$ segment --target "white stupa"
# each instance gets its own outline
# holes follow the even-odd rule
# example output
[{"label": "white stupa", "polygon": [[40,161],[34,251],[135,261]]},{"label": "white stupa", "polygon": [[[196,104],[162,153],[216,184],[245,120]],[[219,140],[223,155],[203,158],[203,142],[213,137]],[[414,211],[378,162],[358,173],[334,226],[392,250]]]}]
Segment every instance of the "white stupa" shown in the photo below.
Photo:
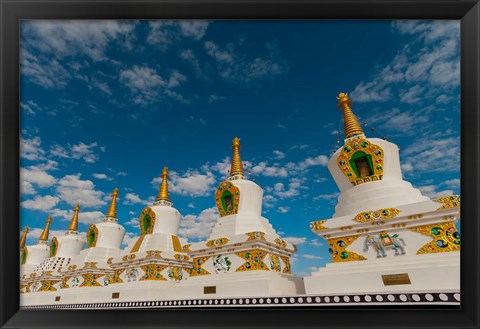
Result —
[{"label": "white stupa", "polygon": [[233,152],[230,176],[218,186],[215,196],[215,200],[220,217],[211,231],[208,241],[195,243],[190,246],[188,253],[193,259],[193,270],[189,278],[184,282],[171,288],[173,293],[177,297],[224,296],[263,296],[296,294],[304,292],[302,280],[291,274],[290,257],[296,250],[295,246],[279,237],[267,219],[261,216],[263,192],[262,188],[255,183],[245,179],[240,154],[240,138],[234,138],[232,147]]},{"label": "white stupa", "polygon": [[[51,256],[36,266],[35,270],[27,277],[28,281],[29,289],[32,293],[37,292],[46,292],[57,291],[61,284],[62,280],[62,275],[61,270],[70,264],[71,260],[79,254],[85,243],[84,238],[78,234],[78,214],[81,206],[76,205],[73,216],[68,229],[63,236],[57,236],[52,239],[49,250]],[[36,299],[36,295],[22,295],[22,298]],[[47,220],[47,225],[50,223]]]},{"label": "white stupa", "polygon": [[304,279],[306,294],[333,293],[349,293],[397,291],[432,291],[440,289],[460,291],[460,235],[454,227],[459,215],[460,200],[458,196],[452,196],[435,200],[431,200],[402,178],[398,147],[393,143],[375,138],[367,138],[350,109],[352,103],[347,94],[341,93],[338,98],[339,108],[343,110],[345,133],[345,144],[329,159],[328,168],[341,192],[332,219],[311,222],[310,226],[313,232],[327,240],[332,260],[330,264]]},{"label": "white stupa", "polygon": [[28,284],[27,284],[31,274],[35,272],[36,268],[43,262],[48,259],[50,255],[49,252],[48,240],[50,224],[52,220],[51,217],[48,217],[46,224],[42,233],[40,236],[37,245],[25,246],[26,238],[28,231],[28,227],[26,227],[24,231],[20,241],[21,259],[20,276],[23,282],[21,285],[21,291],[23,292],[27,289]]},{"label": "white stupa", "polygon": [[152,206],[148,206],[143,209],[139,217],[139,222],[141,234],[131,249],[108,260],[114,273],[110,280],[108,288],[103,293],[101,298],[105,300],[111,300],[113,295],[115,299],[124,300],[151,300],[165,295],[165,289],[185,279],[189,275],[192,263],[186,252],[188,245],[186,240],[178,237],[178,232],[181,216],[178,210],[174,208],[169,200],[168,183],[168,168],[164,167],[162,173],[162,181],[157,199]]},{"label": "white stupa", "polygon": [[115,272],[110,265],[112,258],[120,255],[121,251],[120,247],[122,243],[125,233],[124,227],[118,223],[116,209],[116,205],[119,189],[115,188],[112,194],[112,199],[104,220],[103,222],[90,225],[86,235],[88,248],[81,250],[78,255],[72,258],[68,266],[62,267],[62,282],[58,285],[62,292],[62,296],[57,295],[57,299],[61,298],[62,302],[82,302],[89,300],[97,295],[94,288],[108,286],[111,278]]}]

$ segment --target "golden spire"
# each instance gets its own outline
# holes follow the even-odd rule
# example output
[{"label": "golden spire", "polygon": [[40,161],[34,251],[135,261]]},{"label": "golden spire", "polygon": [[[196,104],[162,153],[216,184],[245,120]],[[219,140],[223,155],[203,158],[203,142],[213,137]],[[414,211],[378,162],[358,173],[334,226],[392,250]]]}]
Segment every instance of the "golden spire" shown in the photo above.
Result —
[{"label": "golden spire", "polygon": [[167,180],[168,176],[168,167],[164,167],[162,171],[162,176],[161,174],[162,180],[162,182],[160,188],[159,193],[157,197],[157,201],[163,200],[165,201],[169,201],[169,196]]},{"label": "golden spire", "polygon": [[363,134],[363,131],[361,127],[350,108],[352,101],[348,97],[348,93],[340,93],[337,99],[339,102],[338,108],[343,109],[344,123],[344,130],[345,138],[349,138],[359,134]]},{"label": "golden spire", "polygon": [[233,150],[232,161],[231,165],[230,176],[233,176],[239,174],[244,176],[244,172],[240,155],[240,152],[239,152],[241,148],[240,143],[240,138],[236,137],[233,140],[232,148]]},{"label": "golden spire", "polygon": [[25,246],[27,234],[29,230],[28,225],[24,230],[22,236],[20,240],[20,249],[23,249]]},{"label": "golden spire", "polygon": [[51,216],[49,216],[46,223],[45,227],[39,239],[39,242],[44,241],[48,241],[49,234],[50,224],[52,220]]},{"label": "golden spire", "polygon": [[69,226],[68,231],[77,231],[78,229],[78,214],[80,209],[80,205],[78,203],[74,209],[74,214],[72,218],[71,222]]},{"label": "golden spire", "polygon": [[107,217],[117,218],[116,209],[116,201],[118,194],[118,188],[115,188],[112,195],[112,199],[108,210],[106,216]]}]

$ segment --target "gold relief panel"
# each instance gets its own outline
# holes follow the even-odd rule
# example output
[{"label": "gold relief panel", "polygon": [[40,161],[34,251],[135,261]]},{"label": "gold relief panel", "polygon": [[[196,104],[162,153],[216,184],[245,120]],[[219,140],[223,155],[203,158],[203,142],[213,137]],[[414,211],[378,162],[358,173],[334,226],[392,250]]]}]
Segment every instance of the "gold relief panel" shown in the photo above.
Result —
[{"label": "gold relief panel", "polygon": [[41,292],[53,291],[57,291],[57,289],[53,286],[57,283],[61,281],[59,280],[42,280],[41,283],[41,285],[38,291]]},{"label": "gold relief panel", "polygon": [[458,195],[451,195],[451,196],[439,198],[435,199],[434,201],[442,204],[442,206],[437,210],[451,208],[460,207],[460,196]]},{"label": "gold relief panel", "polygon": [[96,264],[99,262],[86,262],[85,261],[84,266],[83,268],[85,269],[86,268],[97,269]]},{"label": "gold relief panel", "polygon": [[457,230],[453,222],[447,222],[447,223],[422,226],[410,228],[410,230],[432,237],[433,241],[430,242],[421,247],[417,252],[417,254],[421,254],[436,253],[444,252],[459,251],[461,242],[460,238],[460,234]]},{"label": "gold relief panel", "polygon": [[108,257],[107,264],[111,265],[113,261],[113,257],[110,257],[109,259]]},{"label": "gold relief panel", "polygon": [[286,241],[282,240],[284,239],[276,238],[274,241],[277,245],[283,247],[284,249],[287,245]]},{"label": "gold relief panel", "polygon": [[150,265],[141,266],[142,270],[146,273],[140,278],[140,281],[150,280],[154,280],[156,281],[158,280],[163,281],[167,280],[161,273],[167,266],[163,265],[153,264],[148,264]]},{"label": "gold relief panel", "polygon": [[274,254],[270,254],[270,269],[273,271],[277,272],[281,272],[282,270],[282,268],[279,256],[278,256]]},{"label": "gold relief panel", "polygon": [[190,259],[187,255],[179,254],[175,254],[174,257],[176,260],[185,261]]},{"label": "gold relief panel", "polygon": [[285,256],[279,256],[282,260],[284,264],[284,267],[282,273],[286,273],[289,274],[291,273],[290,258]]},{"label": "gold relief panel", "polygon": [[256,240],[262,240],[266,241],[265,234],[264,232],[254,231],[256,232],[252,232],[244,233],[247,235],[248,239],[245,241]]},{"label": "gold relief panel", "polygon": [[225,181],[220,184],[215,193],[215,200],[217,208],[221,217],[233,214],[237,214],[240,201],[240,192],[238,188],[231,181]]},{"label": "gold relief panel", "polygon": [[70,288],[69,284],[68,286],[68,281],[70,280],[71,276],[66,276],[62,278],[62,280],[60,288],[63,289]]},{"label": "gold relief panel", "polygon": [[168,270],[168,277],[172,280],[177,282],[181,281],[184,277],[184,269],[180,267],[170,267]]},{"label": "gold relief panel", "polygon": [[142,235],[149,234],[153,233],[154,224],[155,226],[156,215],[154,211],[149,207],[145,207],[142,211],[139,217],[139,223]]},{"label": "gold relief panel", "polygon": [[129,254],[122,257],[123,262],[124,261],[131,261],[135,259],[136,257],[136,255],[134,254]]},{"label": "gold relief panel", "polygon": [[236,269],[236,272],[256,270],[269,270],[267,266],[263,261],[267,254],[266,252],[259,250],[255,249],[241,252],[237,252],[236,255],[244,259],[246,261],[241,266]]},{"label": "gold relief panel", "polygon": [[193,261],[193,268],[190,273],[191,276],[196,276],[207,275],[211,274],[210,272],[206,270],[202,267],[211,257],[212,256],[205,256],[207,257],[202,257],[194,258]]},{"label": "gold relief panel", "polygon": [[328,228],[322,225],[324,223],[328,221],[326,220],[319,220],[310,223],[310,227],[311,231],[315,232],[323,230],[328,229]]},{"label": "gold relief panel", "polygon": [[383,176],[384,156],[383,149],[379,146],[372,143],[362,136],[358,136],[354,138],[347,139],[337,160],[337,165],[353,186],[368,182],[381,180]]},{"label": "gold relief panel", "polygon": [[213,239],[206,242],[205,245],[210,248],[218,247],[222,246],[226,244],[230,241],[228,238],[220,238],[216,239]]},{"label": "gold relief panel", "polygon": [[97,242],[98,234],[98,229],[95,224],[92,224],[89,228],[86,235],[87,239],[87,244],[89,248],[91,247],[95,247]]},{"label": "gold relief panel", "polygon": [[150,251],[146,251],[146,258],[151,258],[153,257],[162,258],[161,253],[161,251],[157,250],[148,250]]},{"label": "gold relief panel", "polygon": [[357,261],[366,260],[367,258],[354,252],[347,250],[348,246],[349,246],[356,240],[361,236],[356,234],[355,236],[351,236],[332,239],[328,240],[329,252],[331,256],[333,262],[342,262]]},{"label": "gold relief panel", "polygon": [[101,286],[101,284],[97,281],[104,275],[96,274],[82,274],[83,281],[80,285],[79,287],[86,287],[97,286]]},{"label": "gold relief panel", "polygon": [[402,211],[396,208],[380,208],[382,209],[358,213],[353,219],[354,221],[362,223],[380,220],[382,220],[394,218]]},{"label": "gold relief panel", "polygon": [[182,247],[182,252],[191,252],[190,248],[192,244],[187,244]]},{"label": "gold relief panel", "polygon": [[126,270],[124,269],[117,269],[119,270],[115,270],[113,274],[109,276],[109,284],[123,283],[124,281],[120,278],[121,274]]}]

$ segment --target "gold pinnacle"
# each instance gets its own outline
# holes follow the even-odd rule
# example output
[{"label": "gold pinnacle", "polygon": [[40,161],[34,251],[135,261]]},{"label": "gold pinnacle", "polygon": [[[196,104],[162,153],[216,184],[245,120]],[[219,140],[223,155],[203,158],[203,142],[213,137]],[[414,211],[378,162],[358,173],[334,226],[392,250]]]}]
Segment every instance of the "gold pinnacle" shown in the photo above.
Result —
[{"label": "gold pinnacle", "polygon": [[80,209],[80,205],[78,203],[74,209],[74,214],[72,218],[71,222],[69,226],[68,231],[77,231],[78,229],[78,214]]},{"label": "gold pinnacle", "polygon": [[116,202],[118,194],[118,188],[115,188],[111,196],[112,196],[112,199],[108,210],[106,216],[107,217],[117,218],[116,209]]},{"label": "gold pinnacle", "polygon": [[348,93],[340,93],[337,99],[339,101],[338,108],[343,109],[344,123],[344,130],[345,138],[349,138],[356,135],[363,134],[363,131],[355,116],[350,108],[352,101],[348,97]]},{"label": "gold pinnacle", "polygon": [[165,201],[169,201],[169,196],[167,180],[168,176],[168,167],[164,167],[162,171],[162,176],[161,174],[162,180],[162,182],[160,188],[159,193],[157,197],[157,201],[163,200]]},{"label": "gold pinnacle", "polygon": [[51,216],[49,216],[46,222],[45,228],[44,229],[39,239],[39,243],[41,241],[48,241],[49,234],[50,224],[52,220]]},{"label": "gold pinnacle", "polygon": [[28,225],[24,230],[22,236],[20,240],[20,249],[23,249],[25,246],[27,234],[29,230]]},{"label": "gold pinnacle", "polygon": [[244,175],[244,171],[240,155],[240,151],[241,147],[240,142],[240,138],[236,137],[233,140],[232,148],[233,150],[232,161],[231,165],[230,176],[233,176],[238,174],[243,175]]}]

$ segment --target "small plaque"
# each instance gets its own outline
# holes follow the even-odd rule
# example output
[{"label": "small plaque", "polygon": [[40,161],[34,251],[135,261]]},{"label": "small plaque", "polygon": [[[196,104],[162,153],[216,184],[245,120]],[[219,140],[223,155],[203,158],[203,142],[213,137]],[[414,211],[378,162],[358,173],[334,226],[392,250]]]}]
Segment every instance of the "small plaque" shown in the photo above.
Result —
[{"label": "small plaque", "polygon": [[216,294],[216,286],[205,286],[204,289],[204,294]]},{"label": "small plaque", "polygon": [[382,275],[382,278],[384,285],[394,285],[411,284],[411,282],[408,273],[402,273],[398,274]]},{"label": "small plaque", "polygon": [[55,301],[60,301],[61,297],[62,296],[56,296],[55,299]]},{"label": "small plaque", "polygon": [[118,299],[120,295],[120,293],[116,292],[114,293],[112,293],[112,299]]}]

